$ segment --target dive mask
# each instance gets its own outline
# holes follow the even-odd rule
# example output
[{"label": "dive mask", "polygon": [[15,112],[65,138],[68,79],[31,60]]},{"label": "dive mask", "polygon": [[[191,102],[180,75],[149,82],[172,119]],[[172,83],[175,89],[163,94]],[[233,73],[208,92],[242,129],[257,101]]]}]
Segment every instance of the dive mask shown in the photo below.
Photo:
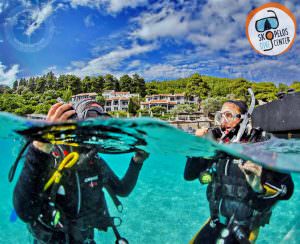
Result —
[{"label": "dive mask", "polygon": [[267,11],[274,14],[274,16],[269,17],[260,19],[256,21],[255,26],[256,30],[259,32],[263,32],[267,30],[273,29],[277,29],[279,25],[278,19],[275,12],[271,10],[269,10]]},{"label": "dive mask", "polygon": [[104,116],[105,117],[111,117],[110,115],[106,113],[103,109],[95,100],[91,99],[83,99],[73,103],[73,109],[77,112],[68,119],[77,119],[82,120],[88,118],[95,118]]},{"label": "dive mask", "polygon": [[238,118],[241,119],[242,119],[246,116],[242,114],[237,114],[230,111],[226,111],[220,112],[222,111],[217,111],[215,114],[215,124],[217,125],[221,125],[224,119],[226,123],[228,123],[233,121]]}]

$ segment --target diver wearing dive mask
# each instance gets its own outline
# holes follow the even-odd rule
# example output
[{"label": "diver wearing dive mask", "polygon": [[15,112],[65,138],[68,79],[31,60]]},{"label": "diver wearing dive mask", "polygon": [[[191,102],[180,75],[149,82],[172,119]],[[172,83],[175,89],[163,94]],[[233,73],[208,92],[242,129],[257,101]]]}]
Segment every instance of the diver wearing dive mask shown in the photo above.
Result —
[{"label": "diver wearing dive mask", "polygon": [[[272,213],[272,208],[278,200],[286,200],[290,198],[293,192],[293,182],[291,176],[287,174],[280,173],[265,169],[249,161],[245,161],[233,157],[224,153],[219,153],[211,159],[204,158],[188,157],[184,173],[184,178],[189,181],[199,179],[200,183],[207,185],[207,199],[209,203],[210,213],[210,218],[190,242],[191,244],[214,243],[233,244],[240,243],[247,244],[255,241],[260,227],[268,224]],[[251,113],[244,102],[233,100],[229,100],[223,104],[221,112],[216,116],[219,123],[217,127],[206,131],[206,134],[209,133],[220,143],[228,143],[237,142],[250,143],[266,140],[262,135],[261,131],[251,130],[248,134],[247,127]],[[252,104],[254,108],[255,101],[253,99]],[[206,130],[201,130],[204,136]]]},{"label": "diver wearing dive mask", "polygon": [[[116,217],[110,217],[103,189],[107,191],[120,212],[122,206],[117,196],[128,196],[133,190],[136,184],[144,161],[149,154],[141,150],[136,151],[123,178],[119,178],[99,155],[96,148],[74,147],[55,147],[51,144],[35,141],[29,146],[24,165],[14,191],[14,205],[16,212],[21,219],[28,224],[28,228],[34,238],[34,243],[39,244],[49,243],[58,244],[72,244],[95,243],[94,234],[95,230],[107,231],[108,227],[112,228],[116,238],[116,243],[128,243],[125,238],[122,238],[117,229]],[[73,117],[73,119],[86,119],[104,116],[108,116],[97,102],[91,99],[84,99],[75,104],[59,102],[50,108],[47,117],[48,122],[63,122]],[[67,161],[71,154],[72,160]]]}]

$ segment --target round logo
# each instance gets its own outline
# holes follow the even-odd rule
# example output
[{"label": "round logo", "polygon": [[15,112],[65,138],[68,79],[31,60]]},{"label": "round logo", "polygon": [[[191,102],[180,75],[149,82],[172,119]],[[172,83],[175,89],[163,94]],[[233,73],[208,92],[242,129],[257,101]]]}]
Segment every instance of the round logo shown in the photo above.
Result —
[{"label": "round logo", "polygon": [[273,56],[281,54],[287,51],[293,44],[296,37],[296,21],[295,17],[289,9],[282,5],[278,3],[267,3],[258,8],[251,11],[247,18],[246,25],[246,31],[247,37],[252,47],[259,53],[264,55]]}]

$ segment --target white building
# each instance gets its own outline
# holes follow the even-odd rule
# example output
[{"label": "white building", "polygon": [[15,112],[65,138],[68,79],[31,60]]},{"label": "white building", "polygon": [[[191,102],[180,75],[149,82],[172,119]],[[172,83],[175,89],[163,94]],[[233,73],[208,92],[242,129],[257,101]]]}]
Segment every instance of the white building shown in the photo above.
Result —
[{"label": "white building", "polygon": [[102,95],[105,99],[105,104],[104,108],[106,112],[113,111],[128,111],[128,107],[130,99],[130,98],[135,97],[139,97],[139,94],[132,94],[129,92],[115,92],[114,90],[110,90],[108,91],[104,91],[102,94]]},{"label": "white building", "polygon": [[184,94],[156,94],[154,95],[148,95],[146,96],[146,100],[145,102],[141,102],[141,108],[144,109],[150,109],[151,107],[160,106],[166,108],[167,112],[174,108],[179,104],[198,104],[198,97],[194,96],[190,97],[192,98],[187,99]]},{"label": "white building", "polygon": [[97,93],[80,93],[82,94],[73,95],[71,99],[72,102],[76,102],[86,98],[90,98],[95,100],[97,95]]}]

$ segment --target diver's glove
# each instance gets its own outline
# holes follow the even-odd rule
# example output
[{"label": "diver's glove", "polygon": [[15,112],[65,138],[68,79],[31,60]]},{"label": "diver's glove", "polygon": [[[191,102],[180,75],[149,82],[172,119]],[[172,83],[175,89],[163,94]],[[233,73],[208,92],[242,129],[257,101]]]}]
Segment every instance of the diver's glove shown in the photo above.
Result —
[{"label": "diver's glove", "polygon": [[132,160],[134,161],[132,162],[139,164],[143,164],[144,161],[149,157],[149,153],[146,152],[146,151],[138,149],[135,154],[135,155]]}]

